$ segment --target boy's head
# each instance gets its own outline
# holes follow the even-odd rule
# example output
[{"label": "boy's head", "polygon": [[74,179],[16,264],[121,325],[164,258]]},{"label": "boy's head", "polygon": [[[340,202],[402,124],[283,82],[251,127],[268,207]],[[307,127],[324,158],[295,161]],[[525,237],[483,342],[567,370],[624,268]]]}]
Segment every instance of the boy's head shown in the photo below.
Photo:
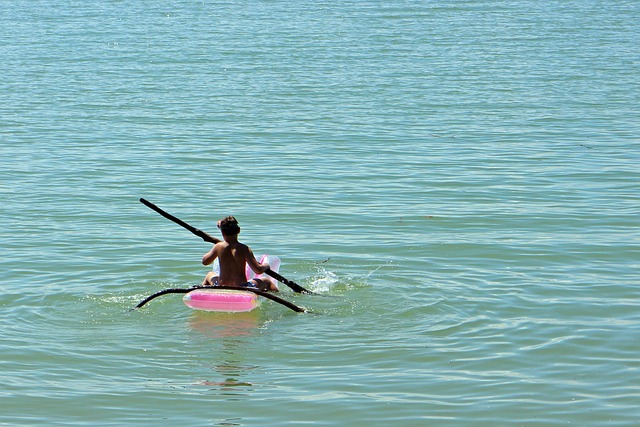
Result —
[{"label": "boy's head", "polygon": [[240,233],[240,228],[236,219],[232,216],[229,216],[218,222],[218,227],[221,231],[223,235],[236,235]]}]

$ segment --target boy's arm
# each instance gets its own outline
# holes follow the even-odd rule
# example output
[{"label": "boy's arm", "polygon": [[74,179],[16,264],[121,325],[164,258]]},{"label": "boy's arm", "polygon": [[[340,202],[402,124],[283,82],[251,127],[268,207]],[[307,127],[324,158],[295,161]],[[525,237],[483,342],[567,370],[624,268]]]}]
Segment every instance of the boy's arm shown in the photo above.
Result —
[{"label": "boy's arm", "polygon": [[269,270],[269,264],[265,262],[266,263],[259,263],[255,257],[251,249],[247,246],[247,262],[250,267],[256,274],[260,274],[264,273],[268,268]]},{"label": "boy's arm", "polygon": [[214,245],[211,250],[204,255],[202,259],[202,264],[206,266],[206,265],[210,265],[217,257],[217,252],[215,251],[216,247],[216,245]]}]

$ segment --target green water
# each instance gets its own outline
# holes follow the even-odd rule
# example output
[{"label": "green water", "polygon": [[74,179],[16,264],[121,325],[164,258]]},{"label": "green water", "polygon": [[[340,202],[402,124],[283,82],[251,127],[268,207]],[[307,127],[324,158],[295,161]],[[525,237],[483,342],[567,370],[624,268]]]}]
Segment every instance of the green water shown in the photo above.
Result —
[{"label": "green water", "polygon": [[[0,297],[0,426],[279,426],[283,425],[458,426],[635,426],[640,424],[639,301],[640,246],[639,85],[640,6],[637,2],[421,1],[296,2],[270,1],[15,1],[0,2],[0,95],[0,263],[3,272]],[[241,239],[259,253],[277,254],[283,261],[280,273],[321,295],[296,295],[284,287],[280,296],[310,310],[299,315],[267,300],[252,313],[228,315],[193,312],[175,295],[164,295],[135,313],[128,310],[159,289],[198,285],[207,270],[199,260],[211,246],[137,202],[140,196],[213,235],[217,219],[232,213],[241,221]]]}]

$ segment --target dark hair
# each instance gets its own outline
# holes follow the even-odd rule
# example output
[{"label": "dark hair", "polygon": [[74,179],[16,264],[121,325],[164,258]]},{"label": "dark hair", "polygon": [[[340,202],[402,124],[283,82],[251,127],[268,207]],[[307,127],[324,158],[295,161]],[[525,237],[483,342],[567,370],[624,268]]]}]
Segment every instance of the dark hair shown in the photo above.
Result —
[{"label": "dark hair", "polygon": [[229,216],[220,221],[218,227],[224,235],[236,235],[240,233],[240,228],[236,219],[232,216]]}]

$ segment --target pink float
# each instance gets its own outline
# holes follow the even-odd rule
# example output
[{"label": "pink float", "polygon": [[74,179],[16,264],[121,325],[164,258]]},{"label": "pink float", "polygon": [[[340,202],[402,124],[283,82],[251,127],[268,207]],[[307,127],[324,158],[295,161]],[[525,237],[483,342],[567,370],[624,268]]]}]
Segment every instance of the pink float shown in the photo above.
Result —
[{"label": "pink float", "polygon": [[[222,289],[208,288],[206,289],[197,289],[186,294],[183,299],[184,303],[191,308],[199,310],[219,312],[245,312],[250,311],[259,306],[260,302],[257,294],[250,291],[246,291],[233,289]],[[259,259],[260,263],[268,262],[271,270],[278,272],[280,264],[280,260],[277,256],[269,255],[262,255]],[[263,275],[256,276],[248,265],[245,272],[247,281],[255,277],[262,277]],[[219,275],[219,264],[216,258],[212,269]]]},{"label": "pink float", "polygon": [[199,310],[221,312],[244,312],[251,311],[259,305],[258,295],[249,291],[224,289],[197,289],[186,294],[183,299],[184,303],[191,308]]}]

